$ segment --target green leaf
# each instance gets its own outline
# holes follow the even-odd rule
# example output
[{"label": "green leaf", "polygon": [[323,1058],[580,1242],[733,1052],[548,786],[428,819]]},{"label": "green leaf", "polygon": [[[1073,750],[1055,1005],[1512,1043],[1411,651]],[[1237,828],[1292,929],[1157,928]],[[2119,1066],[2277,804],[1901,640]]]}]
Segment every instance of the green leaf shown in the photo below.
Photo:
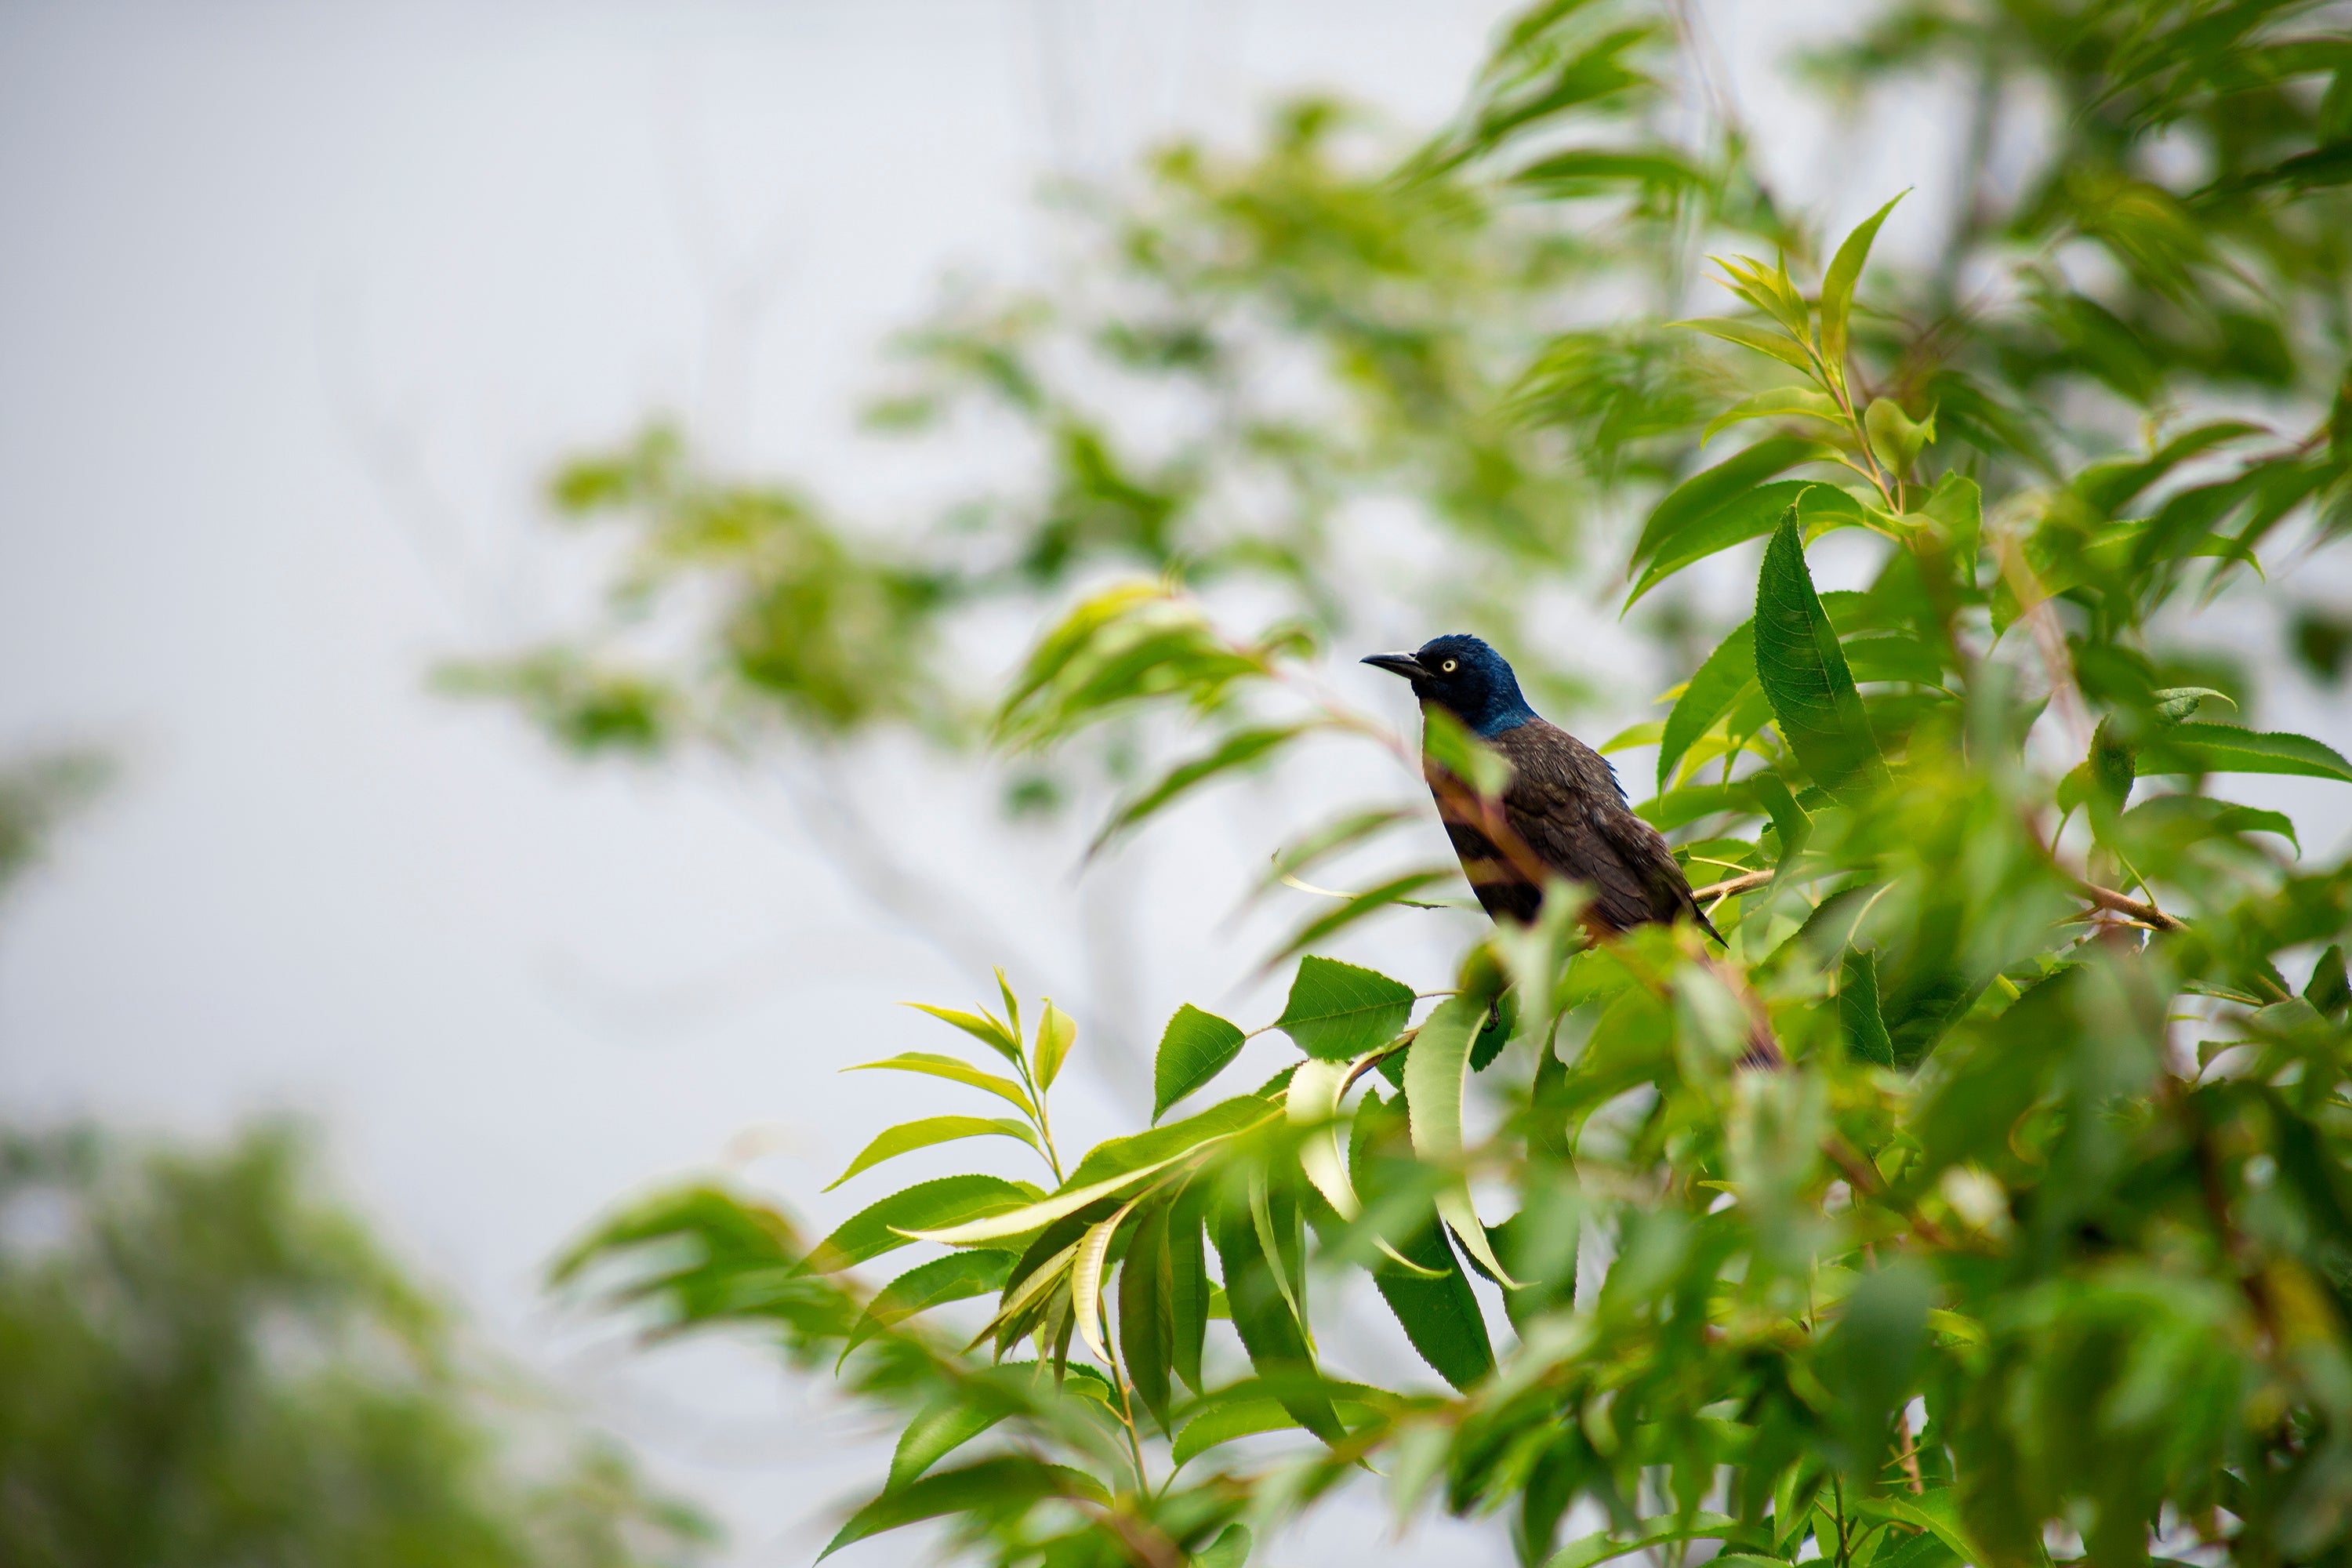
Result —
[{"label": "green leaf", "polygon": [[1110,1140],[1090,1152],[1063,1188],[1049,1197],[1039,1194],[1037,1201],[959,1224],[936,1226],[906,1226],[910,1238],[961,1247],[1003,1239],[1045,1226],[1184,1159],[1201,1146],[1277,1118],[1282,1112],[1263,1101],[1244,1095],[1177,1123],[1124,1139]]},{"label": "green leaf", "polygon": [[1102,1293],[1109,1250],[1117,1232],[1140,1200],[1134,1200],[1089,1227],[1079,1241],[1072,1264],[1071,1304],[1080,1337],[1096,1356],[1107,1365],[1113,1362],[1103,1333]]},{"label": "green leaf", "polygon": [[1053,1084],[1075,1043],[1076,1026],[1074,1021],[1056,1008],[1048,997],[1038,1023],[1033,1047],[1032,1079],[1041,1093]]},{"label": "green leaf", "polygon": [[2143,774],[2201,773],[2268,773],[2318,777],[2352,783],[2352,763],[2324,742],[2293,732],[2255,732],[2234,726],[2206,722],[2184,722],[2161,731],[2145,744],[2137,762]]},{"label": "green leaf", "polygon": [[1120,1356],[1129,1384],[1144,1406],[1165,1431],[1169,1426],[1171,1397],[1171,1374],[1173,1361],[1175,1280],[1169,1241],[1173,1204],[1160,1201],[1147,1208],[1130,1238],[1120,1270],[1118,1289],[1118,1322]]},{"label": "green leaf", "polygon": [[1834,486],[1802,480],[1783,480],[1764,484],[1728,503],[1690,530],[1679,534],[1651,562],[1627,600],[1627,609],[1663,581],[1694,563],[1772,531],[1792,500],[1800,508],[1800,520],[1809,539],[1832,528],[1864,523],[1869,515],[1863,504]]},{"label": "green leaf", "polygon": [[1207,1449],[1241,1437],[1300,1427],[1301,1424],[1279,1403],[1269,1398],[1219,1402],[1189,1419],[1180,1430],[1172,1447],[1171,1460],[1179,1468]]},{"label": "green leaf", "polygon": [[1159,1166],[1168,1156],[1187,1152],[1209,1142],[1260,1126],[1279,1116],[1281,1112],[1261,1094],[1234,1096],[1169,1125],[1101,1142],[1084,1155],[1066,1184],[1066,1189],[1094,1184],[1144,1166]]},{"label": "green leaf", "polygon": [[1170,1019],[1155,1055],[1153,1122],[1171,1107],[1208,1083],[1234,1059],[1244,1044],[1244,1033],[1227,1020],[1186,1004]]},{"label": "green leaf", "polygon": [[903,1005],[949,1023],[984,1043],[1009,1061],[1018,1064],[1021,1055],[1016,1009],[1013,1014],[1014,1025],[1011,1029],[989,1015],[978,1015],[918,1003],[908,1003]]},{"label": "green leaf", "polygon": [[1843,956],[1838,997],[1839,1019],[1850,1058],[1889,1068],[1895,1066],[1895,1050],[1882,1015],[1875,954],[1850,950]]},{"label": "green leaf", "polygon": [[853,1066],[841,1070],[887,1070],[914,1073],[940,1078],[976,1087],[1008,1101],[1033,1117],[1035,1109],[1027,1093],[1015,1081],[985,1072],[959,1058],[927,1053],[903,1053],[887,1059]]},{"label": "green leaf", "polygon": [[1702,446],[1723,429],[1746,421],[1767,418],[1799,417],[1819,420],[1842,429],[1845,419],[1836,402],[1827,395],[1811,388],[1794,386],[1771,389],[1743,400],[1709,421],[1699,438]]},{"label": "green leaf", "polygon": [[1037,1137],[1027,1124],[1010,1119],[940,1116],[899,1124],[878,1134],[824,1191],[830,1192],[865,1170],[898,1155],[946,1142],[987,1135],[1013,1137],[1038,1149]]},{"label": "green leaf", "polygon": [[1759,679],[1783,735],[1815,782],[1833,790],[1854,782],[1883,782],[1885,772],[1861,700],[1834,631],[1822,605],[1805,562],[1796,507],[1791,505],[1773,535],[1759,573],[1754,635]]},{"label": "green leaf", "polygon": [[[1412,896],[1436,885],[1455,881],[1461,875],[1458,867],[1434,868],[1402,874],[1347,898],[1337,908],[1303,924],[1265,963],[1268,968],[1378,910],[1408,902]],[[1418,907],[1446,907],[1423,904]]]},{"label": "green leaf", "polygon": [[1782,332],[1773,331],[1746,321],[1722,318],[1684,320],[1669,324],[1697,331],[1763,353],[1810,374],[1812,363],[1803,345]]},{"label": "green leaf", "polygon": [[1895,1258],[1864,1274],[1845,1300],[1838,1324],[1823,1342],[1820,1368],[1823,1380],[1840,1399],[1838,1415],[1846,1424],[1854,1453],[1873,1453],[1882,1446],[1894,1414],[1914,1392],[1914,1373],[1927,1335],[1927,1314],[1934,1306],[1935,1282],[1926,1268],[1907,1258]]},{"label": "green leaf", "polygon": [[1205,1390],[1202,1366],[1212,1287],[1206,1268],[1204,1226],[1198,1198],[1189,1193],[1178,1195],[1170,1207],[1166,1246],[1170,1263],[1171,1360],[1172,1372],[1197,1394]]},{"label": "green leaf", "polygon": [[1193,1568],[1244,1568],[1254,1546],[1253,1532],[1245,1526],[1237,1522],[1229,1525],[1206,1547],[1193,1556]]},{"label": "green leaf", "polygon": [[1228,1202],[1219,1205],[1214,1236],[1232,1320],[1255,1370],[1276,1389],[1278,1401],[1295,1423],[1328,1443],[1338,1444],[1345,1436],[1328,1394],[1313,1384],[1314,1358],[1304,1327],[1293,1309],[1277,1233],[1276,1254],[1268,1254],[1262,1234],[1268,1227],[1279,1232],[1296,1227],[1297,1211],[1286,1194],[1269,1194],[1268,1206],[1279,1209],[1266,1227],[1251,1212],[1255,1205]]},{"label": "green leaf", "polygon": [[921,1183],[876,1202],[842,1223],[812,1251],[805,1265],[809,1272],[821,1274],[839,1271],[906,1245],[911,1237],[906,1232],[954,1226],[984,1216],[1017,1209],[1044,1196],[1035,1186],[983,1174],[965,1173]]},{"label": "green leaf", "polygon": [[1091,1476],[1066,1467],[1045,1464],[1024,1456],[1004,1455],[957,1469],[924,1477],[897,1489],[887,1490],[855,1512],[823,1551],[819,1560],[856,1541],[931,1518],[968,1512],[996,1519],[1016,1518],[1034,1504],[1050,1498],[1082,1500],[1108,1507],[1110,1492]]},{"label": "green leaf", "polygon": [[1852,300],[1862,271],[1878,229],[1906,192],[1895,197],[1845,237],[1824,275],[1818,309],[1822,357],[1843,384]]},{"label": "green leaf", "polygon": [[1005,1416],[1007,1410],[989,1407],[952,1393],[922,1408],[904,1427],[897,1443],[886,1484],[886,1491],[895,1491],[907,1485],[960,1446],[991,1428]]},{"label": "green leaf", "polygon": [[1899,477],[1908,472],[1918,455],[1935,437],[1935,416],[1932,410],[1925,420],[1915,422],[1900,405],[1889,398],[1874,398],[1865,410],[1864,424],[1872,449],[1890,476]]},{"label": "green leaf", "polygon": [[1671,710],[1661,739],[1657,767],[1657,790],[1664,794],[1677,764],[1696,742],[1729,711],[1756,677],[1752,621],[1743,624],[1721,642],[1693,676]]},{"label": "green leaf", "polygon": [[1456,717],[1444,710],[1432,705],[1424,707],[1423,751],[1425,763],[1433,763],[1484,797],[1499,798],[1508,786],[1512,773],[1511,766],[1497,748],[1470,731]]},{"label": "green leaf", "polygon": [[[1423,1024],[1406,1054],[1403,1083],[1412,1143],[1417,1159],[1443,1170],[1460,1166],[1465,1152],[1463,1110],[1471,1048],[1484,1021],[1491,997],[1477,991],[1466,991],[1443,1002]],[[1435,1200],[1438,1212],[1468,1254],[1508,1289],[1517,1287],[1493,1255],[1485,1229],[1477,1220],[1465,1176],[1458,1176],[1441,1188]]]},{"label": "green leaf", "polygon": [[1631,565],[1639,566],[1665,552],[1677,538],[1702,527],[1709,518],[1754,491],[1764,481],[1791,467],[1824,454],[1820,443],[1790,437],[1770,437],[1738,452],[1722,463],[1689,477],[1661,500],[1651,514],[1631,556]]},{"label": "green leaf", "polygon": [[1253,763],[1318,725],[1292,724],[1244,730],[1228,736],[1211,752],[1177,765],[1146,791],[1117,808],[1090,845],[1087,854],[1095,855],[1118,835],[1137,826],[1202,784]]},{"label": "green leaf", "polygon": [[961,1251],[927,1262],[897,1277],[873,1298],[849,1334],[842,1354],[887,1328],[939,1305],[1001,1291],[1015,1261],[1010,1253],[993,1250]]},{"label": "green leaf", "polygon": [[1375,1285],[1418,1354],[1454,1388],[1465,1391],[1493,1370],[1495,1364],[1491,1341],[1479,1305],[1459,1261],[1433,1214],[1429,1221],[1394,1245],[1411,1268],[1383,1258],[1373,1269]]},{"label": "green leaf", "polygon": [[1563,1546],[1549,1559],[1543,1568],[1586,1568],[1620,1556],[1679,1541],[1714,1539],[1762,1552],[1770,1551],[1769,1532],[1760,1527],[1743,1524],[1727,1516],[1706,1511],[1642,1520],[1633,1530],[1622,1533],[1603,1531]]},{"label": "green leaf", "polygon": [[2347,971],[2344,946],[2339,942],[2326,949],[2315,963],[2302,994],[2314,1009],[2324,1016],[2341,1014],[2352,1005],[2352,971]]},{"label": "green leaf", "polygon": [[1320,956],[1302,957],[1283,1015],[1275,1022],[1307,1056],[1330,1061],[1348,1061],[1396,1037],[1409,1019],[1415,996],[1412,987],[1376,972]]}]

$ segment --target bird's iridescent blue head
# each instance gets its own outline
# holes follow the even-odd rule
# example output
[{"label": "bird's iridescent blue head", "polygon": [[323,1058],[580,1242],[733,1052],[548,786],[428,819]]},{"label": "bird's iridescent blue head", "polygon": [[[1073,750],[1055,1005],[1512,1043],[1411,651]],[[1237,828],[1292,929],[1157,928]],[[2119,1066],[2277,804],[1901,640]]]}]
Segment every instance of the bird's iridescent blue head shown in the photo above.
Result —
[{"label": "bird's iridescent blue head", "polygon": [[1446,709],[1480,737],[1491,738],[1538,718],[1525,700],[1510,665],[1486,643],[1473,635],[1460,634],[1437,637],[1412,654],[1376,654],[1361,660],[1410,679],[1416,697]]}]

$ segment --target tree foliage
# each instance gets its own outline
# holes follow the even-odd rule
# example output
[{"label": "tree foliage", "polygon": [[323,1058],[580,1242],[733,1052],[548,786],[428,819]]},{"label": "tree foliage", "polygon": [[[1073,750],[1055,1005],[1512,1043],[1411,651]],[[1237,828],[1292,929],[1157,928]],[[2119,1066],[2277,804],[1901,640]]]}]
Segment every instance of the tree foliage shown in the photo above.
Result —
[{"label": "tree foliage", "polygon": [[[1247,636],[1167,581],[1092,592],[1046,630],[996,711],[1000,744],[1048,751],[1158,710],[1198,735],[1105,828],[1139,832],[1172,799],[1320,736],[1387,751],[1418,778],[1412,747],[1296,679],[1349,568],[1328,535],[1276,526],[1213,546],[1190,530],[1241,512],[1193,504],[1265,452],[1321,449],[1314,472],[1362,478],[1344,443],[1390,415],[1408,428],[1382,446],[1465,572],[1507,605],[1570,561],[1560,521],[1571,495],[1642,503],[1627,598],[1760,540],[1752,611],[1622,744],[1660,746],[1649,819],[1672,833],[1728,951],[1656,927],[1591,942],[1560,886],[1538,925],[1496,930],[1444,977],[1391,978],[1310,951],[1454,874],[1410,870],[1310,918],[1275,957],[1298,960],[1285,1012],[1252,1031],[1188,1005],[1162,1037],[1153,1125],[1065,1159],[1051,1135],[1049,1087],[1071,1040],[1017,1011],[939,1014],[987,1053],[891,1061],[1013,1106],[1034,1180],[959,1174],[883,1196],[822,1239],[748,1196],[707,1187],[653,1198],[598,1230],[567,1263],[677,1331],[749,1320],[904,1423],[898,1461],[833,1545],[928,1519],[996,1563],[1241,1563],[1265,1531],[1375,1474],[1397,1508],[1497,1516],[1523,1561],[1566,1568],[1712,1542],[1726,1561],[1866,1568],[2342,1561],[2352,1540],[2351,864],[2305,864],[2289,818],[2229,798],[2231,774],[2283,773],[2352,784],[2352,764],[2319,741],[2236,722],[2259,692],[2180,648],[2210,597],[2338,539],[2352,514],[2351,53],[2337,9],[2302,4],[1895,4],[1812,68],[1856,94],[1958,68],[1983,117],[1949,241],[1916,273],[1872,261],[1888,205],[1832,247],[1779,220],[1730,124],[1689,145],[1654,135],[1663,27],[1642,10],[1550,0],[1507,28],[1457,121],[1378,179],[1297,185],[1311,140],[1226,180],[1188,153],[1161,167],[1192,216],[1128,255],[1317,345],[1359,402],[1315,436],[1200,447],[1147,483],[1108,480],[1021,336],[948,336],[950,376],[1070,437],[1058,470],[1100,482],[983,527],[1003,580],[1050,587],[1085,552],[1297,583],[1271,625]],[[1691,319],[1680,288],[1592,327],[1548,316],[1578,266],[1675,262],[1694,235],[1716,246],[1722,312]],[[1317,1304],[1350,1270],[1364,1270],[1433,1380],[1375,1387],[1318,1349]],[[1172,318],[1160,362],[1250,397],[1210,313]],[[1387,808],[1339,818],[1280,854],[1276,875],[1423,821]],[[1285,1031],[1299,1059],[1255,1090],[1215,1086],[1247,1032]],[[1425,744],[1473,789],[1501,787],[1475,742],[1433,719]],[[1992,148],[2027,101],[2046,109],[2017,180],[1991,180]],[[1814,548],[1829,533],[1870,563],[1863,589],[1822,591]],[[1454,245],[1491,264],[1462,294],[1511,326],[1487,337],[1447,292]],[[872,1290],[847,1266],[908,1246],[926,1258]]]},{"label": "tree foliage", "polygon": [[[481,1367],[437,1304],[418,1292],[351,1216],[303,1191],[316,1175],[288,1131],[260,1129],[221,1153],[139,1152],[86,1130],[0,1139],[0,1559],[27,1568],[332,1563],[375,1568],[618,1568],[699,1558],[709,1530],[690,1510],[651,1494],[616,1449],[562,1434],[516,1378]],[[548,1452],[517,1456],[508,1447],[527,1435]]]}]

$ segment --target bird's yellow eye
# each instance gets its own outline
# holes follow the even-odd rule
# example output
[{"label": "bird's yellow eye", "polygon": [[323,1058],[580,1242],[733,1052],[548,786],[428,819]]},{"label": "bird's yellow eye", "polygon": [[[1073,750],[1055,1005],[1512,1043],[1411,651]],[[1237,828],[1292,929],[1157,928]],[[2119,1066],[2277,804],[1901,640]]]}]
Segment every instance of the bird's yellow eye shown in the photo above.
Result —
[{"label": "bird's yellow eye", "polygon": [[1459,668],[1456,660],[1449,658],[1444,661],[1441,667],[1441,672],[1449,674],[1453,673]]}]

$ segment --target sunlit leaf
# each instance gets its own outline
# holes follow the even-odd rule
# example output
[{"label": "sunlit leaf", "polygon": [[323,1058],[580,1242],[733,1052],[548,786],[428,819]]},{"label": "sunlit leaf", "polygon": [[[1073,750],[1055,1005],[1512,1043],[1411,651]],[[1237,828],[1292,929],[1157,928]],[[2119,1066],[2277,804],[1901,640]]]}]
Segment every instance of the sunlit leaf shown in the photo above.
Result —
[{"label": "sunlit leaf", "polygon": [[946,1142],[981,1136],[997,1135],[1016,1138],[1034,1149],[1040,1147],[1035,1134],[1026,1123],[1010,1119],[989,1119],[944,1115],[900,1124],[879,1133],[824,1191],[832,1191],[861,1172],[899,1154]]},{"label": "sunlit leaf", "polygon": [[1036,1109],[1024,1089],[1013,1080],[987,1073],[959,1058],[927,1053],[902,1053],[895,1057],[854,1066],[841,1070],[891,1070],[940,1078],[976,1087],[1008,1101],[1032,1116]]},{"label": "sunlit leaf", "polygon": [[805,1265],[812,1273],[835,1273],[908,1244],[912,1231],[953,1227],[983,1216],[1018,1210],[1044,1197],[1035,1186],[983,1174],[967,1173],[922,1183],[879,1200],[843,1222],[813,1250]]},{"label": "sunlit leaf", "polygon": [[1844,238],[1824,274],[1818,308],[1822,359],[1843,384],[1849,321],[1854,290],[1879,228],[1906,192],[1890,200]]},{"label": "sunlit leaf", "polygon": [[[978,1015],[918,1003],[908,1003],[904,1005],[948,1023],[980,1040],[1008,1060],[1018,1064],[1021,1055],[1017,1009],[1012,1014],[1015,1023],[1010,1027],[988,1015]],[[1012,1003],[1007,990],[1008,1006]]]},{"label": "sunlit leaf", "polygon": [[[1471,1047],[1484,1022],[1491,997],[1475,992],[1446,998],[1422,1026],[1406,1055],[1403,1085],[1412,1142],[1416,1158],[1443,1169],[1459,1166],[1465,1152],[1463,1111]],[[1517,1286],[1492,1253],[1485,1229],[1477,1219],[1465,1176],[1442,1186],[1436,1199],[1438,1211],[1467,1253],[1509,1289]]]},{"label": "sunlit leaf", "polygon": [[1154,1122],[1171,1107],[1208,1083],[1235,1058],[1245,1040],[1242,1030],[1224,1019],[1186,1003],[1170,1019],[1154,1057]]},{"label": "sunlit leaf", "polygon": [[1757,394],[1733,405],[1709,422],[1699,436],[1702,446],[1722,430],[1740,423],[1760,419],[1790,417],[1811,419],[1843,429],[1844,416],[1835,401],[1826,394],[1806,387],[1781,387]]},{"label": "sunlit leaf", "polygon": [[1049,998],[1045,1001],[1033,1047],[1032,1079],[1041,1092],[1053,1085],[1076,1040],[1076,1024],[1068,1016],[1059,1011]]}]

